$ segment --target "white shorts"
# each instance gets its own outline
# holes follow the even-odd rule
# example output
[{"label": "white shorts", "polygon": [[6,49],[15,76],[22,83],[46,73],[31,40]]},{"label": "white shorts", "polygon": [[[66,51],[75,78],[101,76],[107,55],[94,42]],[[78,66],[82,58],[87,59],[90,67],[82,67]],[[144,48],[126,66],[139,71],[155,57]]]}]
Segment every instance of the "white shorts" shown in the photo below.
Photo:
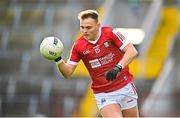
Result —
[{"label": "white shorts", "polygon": [[128,84],[124,87],[115,91],[106,93],[102,93],[94,94],[96,99],[97,105],[99,110],[103,108],[103,107],[108,105],[111,104],[119,104],[121,108],[121,110],[123,110],[131,108],[137,106],[137,102],[138,96],[136,90],[136,89],[133,83],[130,83]]}]

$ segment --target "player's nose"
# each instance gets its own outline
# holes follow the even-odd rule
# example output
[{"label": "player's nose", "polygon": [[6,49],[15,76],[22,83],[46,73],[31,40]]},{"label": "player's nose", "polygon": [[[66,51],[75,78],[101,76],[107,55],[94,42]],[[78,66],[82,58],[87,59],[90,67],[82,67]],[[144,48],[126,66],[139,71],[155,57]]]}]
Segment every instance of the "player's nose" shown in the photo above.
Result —
[{"label": "player's nose", "polygon": [[87,29],[86,31],[84,28],[83,33],[87,33]]}]

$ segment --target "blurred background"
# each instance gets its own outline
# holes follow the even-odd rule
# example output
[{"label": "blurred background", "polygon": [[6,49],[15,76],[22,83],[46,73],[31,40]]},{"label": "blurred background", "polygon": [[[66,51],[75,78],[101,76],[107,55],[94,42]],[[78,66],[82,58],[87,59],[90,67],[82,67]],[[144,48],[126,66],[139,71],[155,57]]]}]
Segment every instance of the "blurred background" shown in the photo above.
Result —
[{"label": "blurred background", "polygon": [[134,75],[134,79],[139,95],[139,101],[140,116],[145,117],[180,117],[180,61],[180,45],[179,16],[180,0],[0,0],[0,117],[9,116],[24,116],[59,117],[101,117],[96,107],[95,100],[89,86],[91,82],[87,71],[81,61],[71,79],[64,79],[57,70],[54,62],[42,58],[39,52],[39,47],[40,43],[45,36],[53,35],[59,37],[64,44],[65,50],[62,56],[66,60],[69,54],[70,49],[73,42],[79,35],[79,22],[76,15],[81,11],[88,9],[94,9],[98,10],[100,14],[101,24],[114,27],[120,29],[125,36],[130,39],[139,52],[138,56],[130,65],[130,70]]}]

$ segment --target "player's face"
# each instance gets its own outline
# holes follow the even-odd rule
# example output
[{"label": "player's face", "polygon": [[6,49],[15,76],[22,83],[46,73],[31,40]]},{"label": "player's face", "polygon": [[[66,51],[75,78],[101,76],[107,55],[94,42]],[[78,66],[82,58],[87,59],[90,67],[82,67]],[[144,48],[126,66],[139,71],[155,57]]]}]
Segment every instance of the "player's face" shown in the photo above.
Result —
[{"label": "player's face", "polygon": [[87,19],[80,20],[80,30],[82,33],[84,37],[85,38],[89,40],[96,40],[98,36],[99,32],[99,25],[95,20],[91,18],[87,18]]}]

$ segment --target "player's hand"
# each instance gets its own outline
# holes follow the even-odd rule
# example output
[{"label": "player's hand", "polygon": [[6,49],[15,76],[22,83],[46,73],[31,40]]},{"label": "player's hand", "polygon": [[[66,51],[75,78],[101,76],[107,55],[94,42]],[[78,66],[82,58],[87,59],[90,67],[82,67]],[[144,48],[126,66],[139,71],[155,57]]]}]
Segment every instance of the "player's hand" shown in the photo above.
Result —
[{"label": "player's hand", "polygon": [[106,80],[108,81],[112,81],[112,80],[116,79],[116,77],[118,73],[119,72],[123,69],[122,68],[120,65],[116,65],[116,66],[109,70],[107,72],[105,76],[106,76]]},{"label": "player's hand", "polygon": [[56,62],[60,61],[62,58],[60,55],[59,57],[54,60]]}]

